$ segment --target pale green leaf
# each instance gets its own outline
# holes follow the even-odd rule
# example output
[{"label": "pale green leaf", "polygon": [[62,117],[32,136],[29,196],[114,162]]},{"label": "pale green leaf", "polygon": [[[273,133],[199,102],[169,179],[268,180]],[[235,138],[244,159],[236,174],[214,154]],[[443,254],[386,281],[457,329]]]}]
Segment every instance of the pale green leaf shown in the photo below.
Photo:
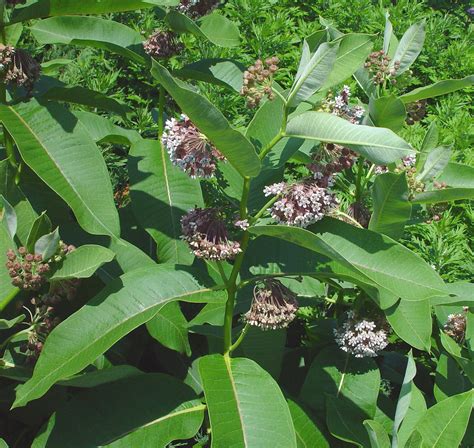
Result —
[{"label": "pale green leaf", "polygon": [[424,99],[431,98],[449,93],[472,86],[474,83],[474,74],[461,79],[442,80],[428,86],[420,87],[400,96],[400,99],[406,104]]},{"label": "pale green leaf", "polygon": [[398,76],[410,68],[422,50],[425,37],[425,23],[423,22],[411,26],[404,34],[401,38],[390,65],[392,68],[395,61],[399,61],[400,65],[396,76]]}]

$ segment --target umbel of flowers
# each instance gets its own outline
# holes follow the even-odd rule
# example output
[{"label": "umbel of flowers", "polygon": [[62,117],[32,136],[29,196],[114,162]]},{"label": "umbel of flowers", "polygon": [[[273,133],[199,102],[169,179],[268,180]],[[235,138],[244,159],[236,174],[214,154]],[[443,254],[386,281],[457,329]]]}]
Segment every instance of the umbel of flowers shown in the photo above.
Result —
[{"label": "umbel of flowers", "polygon": [[29,92],[33,87],[35,82],[39,79],[41,68],[38,62],[25,51],[21,49],[17,49],[12,46],[5,46],[0,44],[0,76],[3,81],[8,84],[12,84],[25,87]]},{"label": "umbel of flowers", "polygon": [[39,254],[29,253],[25,247],[20,247],[18,250],[18,255],[11,249],[7,251],[7,259],[6,266],[13,285],[25,290],[39,290],[46,280],[45,274],[50,271],[50,266],[47,262],[43,262],[42,256]]},{"label": "umbel of flowers", "polygon": [[274,74],[278,69],[279,58],[275,57],[271,57],[263,61],[259,59],[244,72],[243,86],[240,93],[247,98],[247,105],[249,108],[253,108],[257,107],[265,96],[270,100],[274,99],[274,94],[272,88]]},{"label": "umbel of flowers", "polygon": [[454,313],[449,315],[446,323],[444,326],[444,330],[446,333],[448,335],[459,343],[463,343],[465,337],[466,325],[466,314],[468,310],[468,307],[464,307],[463,313]]},{"label": "umbel of flowers", "polygon": [[380,351],[384,349],[388,344],[386,331],[378,326],[374,321],[363,319],[358,319],[354,311],[351,310],[347,312],[347,318],[340,327],[334,329],[334,334],[336,342],[342,350],[358,358],[369,357],[376,357]]},{"label": "umbel of flowers", "polygon": [[368,58],[364,65],[373,76],[373,80],[374,84],[378,85],[383,84],[389,79],[392,84],[396,83],[395,77],[400,66],[400,61],[394,61],[393,66],[390,65],[391,58],[386,54],[385,54],[384,50],[379,50],[371,53]]},{"label": "umbel of flowers", "polygon": [[279,195],[282,197],[276,201],[270,209],[271,216],[279,223],[304,228],[320,220],[338,205],[336,197],[325,188],[318,185],[317,180],[311,179],[302,182],[289,185],[283,182],[271,185],[264,188],[264,196]]},{"label": "umbel of flowers", "polygon": [[265,279],[261,285],[256,285],[254,289],[253,298],[250,310],[244,316],[244,321],[250,325],[259,327],[263,330],[273,330],[285,328],[295,319],[298,308],[297,295],[279,281],[275,279]]},{"label": "umbel of flowers", "polygon": [[171,32],[160,30],[156,30],[143,44],[144,49],[147,54],[155,58],[168,58],[178,53],[183,50],[183,45],[177,40],[177,36]]},{"label": "umbel of flowers", "polygon": [[216,169],[216,164],[218,160],[225,160],[225,158],[196,127],[186,115],[181,115],[180,121],[173,118],[166,121],[165,128],[162,138],[162,142],[169,154],[172,163],[180,168],[193,178],[199,177],[204,178],[212,177]]},{"label": "umbel of flowers", "polygon": [[216,208],[195,208],[182,217],[181,221],[182,233],[182,237],[188,244],[193,252],[197,257],[215,261],[233,259],[241,250],[239,242],[233,241],[228,238],[228,233],[225,224]]},{"label": "umbel of flowers", "polygon": [[185,14],[194,19],[199,18],[209,13],[219,5],[220,1],[218,0],[181,0],[177,8],[181,12]]}]

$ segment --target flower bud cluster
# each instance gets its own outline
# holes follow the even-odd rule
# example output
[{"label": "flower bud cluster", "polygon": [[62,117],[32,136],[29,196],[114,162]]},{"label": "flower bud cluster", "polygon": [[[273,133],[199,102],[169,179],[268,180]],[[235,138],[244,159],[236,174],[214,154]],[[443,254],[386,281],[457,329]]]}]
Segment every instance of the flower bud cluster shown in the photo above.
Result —
[{"label": "flower bud cluster", "polygon": [[318,185],[317,181],[313,180],[307,180],[300,183],[289,185],[283,183],[275,184],[265,187],[264,192],[265,196],[277,194],[282,195],[281,199],[277,200],[270,209],[271,216],[279,223],[304,228],[320,220],[338,205],[336,197],[325,188]]},{"label": "flower bud cluster", "polygon": [[259,59],[244,72],[244,76],[243,85],[240,93],[247,98],[247,105],[249,108],[253,108],[257,107],[265,95],[270,100],[274,100],[274,93],[272,89],[273,77],[274,73],[278,70],[279,59],[275,56],[267,59],[263,62]]},{"label": "flower bud cluster", "polygon": [[162,137],[162,142],[169,154],[172,163],[187,173],[190,177],[195,178],[197,177],[206,178],[212,177],[217,167],[216,164],[218,160],[224,161],[225,158],[196,127],[186,115],[182,115],[179,121],[173,118],[166,121],[165,130]]},{"label": "flower bud cluster", "polygon": [[29,253],[25,247],[20,247],[17,255],[11,248],[7,252],[7,259],[6,266],[13,285],[25,290],[39,290],[46,280],[46,274],[50,271],[50,266],[48,262],[43,262],[42,256],[38,254]]},{"label": "flower bud cluster", "polygon": [[379,328],[375,322],[364,319],[358,319],[353,310],[347,312],[347,317],[342,325],[334,330],[334,334],[336,342],[342,350],[353,355],[357,358],[372,357],[376,357],[380,351],[384,349],[388,344],[387,333],[383,328]]},{"label": "flower bud cluster", "polygon": [[209,13],[219,5],[220,1],[218,0],[182,0],[177,8],[181,12],[185,14],[194,19],[199,18]]},{"label": "flower bud cluster", "polygon": [[425,189],[425,184],[417,179],[417,170],[415,166],[416,160],[416,155],[411,155],[406,157],[402,160],[402,164],[397,166],[394,171],[397,174],[404,172],[406,173],[407,181],[409,192],[409,199],[412,199],[418,193],[422,193]]},{"label": "flower bud cluster", "polygon": [[462,313],[450,314],[445,325],[444,326],[444,330],[446,334],[455,340],[459,343],[463,343],[465,337],[466,325],[466,314],[468,310],[468,307],[464,307],[464,312]]},{"label": "flower bud cluster", "polygon": [[396,80],[394,79],[400,66],[400,61],[394,61],[393,65],[394,66],[390,67],[391,58],[385,54],[384,50],[380,50],[371,53],[368,58],[364,65],[373,76],[373,80],[374,84],[378,85],[383,84],[389,79],[392,84],[396,84]]},{"label": "flower bud cluster", "polygon": [[3,81],[8,84],[14,84],[17,86],[23,86],[29,91],[31,91],[35,82],[39,79],[41,68],[38,62],[25,51],[21,49],[17,49],[11,46],[5,46],[0,44],[0,76]]},{"label": "flower bud cluster", "polygon": [[298,308],[298,303],[296,299],[297,295],[279,281],[275,279],[267,279],[262,282],[262,285],[257,285],[254,289],[253,299],[250,310],[244,316],[244,321],[250,325],[259,327],[263,330],[273,330],[285,328],[295,319]]},{"label": "flower bud cluster", "polygon": [[144,49],[147,54],[155,58],[168,58],[182,51],[184,47],[178,40],[176,35],[171,32],[158,30],[153,33],[143,44]]},{"label": "flower bud cluster", "polygon": [[[336,144],[328,143],[324,145],[324,151],[318,152],[313,158],[313,162],[307,166],[317,181],[319,186],[326,188],[332,186],[334,173],[336,174],[352,167],[358,155],[348,148]],[[329,162],[323,164],[323,158],[329,159]]]},{"label": "flower bud cluster", "polygon": [[433,183],[433,187],[436,189],[443,189],[447,188],[447,184],[446,182],[442,182],[434,181]]},{"label": "flower bud cluster", "polygon": [[420,100],[413,103],[408,104],[407,109],[407,114],[406,123],[409,125],[413,125],[414,123],[422,120],[426,114],[426,110],[427,100]]},{"label": "flower bud cluster", "polygon": [[359,124],[365,112],[364,108],[360,106],[352,106],[349,104],[351,95],[350,87],[344,84],[343,88],[334,99],[330,96],[323,101],[321,107],[322,110],[343,118],[354,124]]},{"label": "flower bud cluster", "polygon": [[232,259],[241,252],[240,243],[229,239],[225,223],[221,217],[218,210],[214,208],[195,208],[182,217],[181,221],[182,233],[182,237],[188,244],[193,252],[197,257],[215,261]]}]

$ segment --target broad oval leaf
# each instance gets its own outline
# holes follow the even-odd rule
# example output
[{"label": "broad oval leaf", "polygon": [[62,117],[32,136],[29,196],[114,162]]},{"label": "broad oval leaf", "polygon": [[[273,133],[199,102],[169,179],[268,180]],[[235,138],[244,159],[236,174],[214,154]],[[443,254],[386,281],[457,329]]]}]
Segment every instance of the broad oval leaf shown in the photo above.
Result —
[{"label": "broad oval leaf", "polygon": [[413,203],[420,204],[447,202],[466,199],[474,199],[474,188],[444,188],[444,189],[425,191],[421,193],[416,194],[415,198],[411,200]]},{"label": "broad oval leaf", "polygon": [[97,269],[105,263],[112,261],[115,255],[112,251],[104,247],[96,245],[84,245],[69,253],[63,261],[60,267],[56,270],[51,278],[51,280],[55,281],[76,278],[87,278],[93,275]]},{"label": "broad oval leaf", "polygon": [[401,297],[407,300],[416,301],[439,295],[446,295],[446,288],[443,281],[434,270],[417,255],[388,237],[363,229],[357,228],[338,220],[328,218],[311,227],[311,231],[299,228],[280,225],[250,227],[249,231],[257,235],[265,235],[277,237],[324,255],[350,269],[383,292],[396,297]]},{"label": "broad oval leaf", "polygon": [[371,445],[371,448],[390,448],[390,440],[388,435],[381,423],[374,420],[367,420],[363,423],[368,433]]},{"label": "broad oval leaf", "polygon": [[135,270],[125,274],[111,283],[81,309],[64,321],[49,335],[43,351],[34,371],[32,379],[19,388],[14,406],[22,406],[34,399],[40,397],[55,383],[82,370],[124,336],[149,320],[167,303],[174,300],[194,302],[210,302],[224,300],[224,294],[201,286],[189,273],[163,265]]},{"label": "broad oval leaf", "polygon": [[212,448],[227,448],[231,446],[246,447],[273,448],[277,446],[288,448],[297,448],[295,432],[288,406],[278,385],[273,378],[253,361],[245,358],[232,358],[219,355],[210,355],[199,359],[199,370],[201,377],[212,429]]},{"label": "broad oval leaf", "polygon": [[[9,302],[9,298],[18,291],[18,288],[14,287],[11,282],[12,280],[9,274],[4,262],[0,264],[0,312]],[[16,246],[11,237],[8,231],[5,226],[0,224],[0,254],[5,254],[10,249],[14,249]],[[5,304],[2,302],[5,300]]]},{"label": "broad oval leaf", "polygon": [[409,103],[424,99],[431,98],[453,92],[474,85],[474,74],[461,79],[457,79],[443,80],[430,85],[415,89],[399,97],[404,104]]},{"label": "broad oval leaf", "polygon": [[32,98],[29,102],[12,106],[0,105],[0,119],[13,137],[24,161],[35,173],[71,207],[80,225],[89,233],[102,235],[119,236],[120,228],[118,216],[113,199],[112,188],[108,171],[100,151],[86,132],[84,128],[71,113],[61,106],[54,103],[43,104]]},{"label": "broad oval leaf", "polygon": [[14,208],[3,195],[0,195],[0,223],[4,225],[5,228],[8,232],[11,238],[14,239],[17,231],[18,223],[16,212]]},{"label": "broad oval leaf", "polygon": [[187,84],[175,80],[165,68],[153,60],[152,74],[163,86],[173,98],[182,110],[200,130],[205,135],[239,172],[243,176],[256,177],[260,171],[260,161],[255,151],[254,147],[248,139],[238,131],[232,128],[222,113],[205,98],[191,89]]},{"label": "broad oval leaf", "polygon": [[400,40],[389,67],[393,67],[395,61],[399,61],[400,63],[396,76],[398,76],[406,71],[414,62],[422,50],[425,37],[425,25],[424,22],[412,25],[404,34]]},{"label": "broad oval leaf", "polygon": [[288,400],[288,406],[292,417],[297,439],[297,448],[312,448],[316,447],[321,448],[329,448],[329,443],[314,422],[303,409],[302,407],[292,400]]},{"label": "broad oval leaf", "polygon": [[33,253],[35,245],[39,238],[51,232],[52,226],[51,221],[44,211],[33,223],[29,232],[26,245],[28,251]]},{"label": "broad oval leaf", "polygon": [[373,187],[372,192],[373,205],[374,209],[369,224],[369,229],[386,235],[396,240],[400,238],[403,234],[405,224],[410,219],[412,206],[408,199],[408,187],[405,174],[384,173],[376,177]]},{"label": "broad oval leaf", "polygon": [[36,40],[42,45],[49,44],[65,44],[83,46],[88,46],[98,48],[119,54],[138,63],[144,63],[145,59],[142,45],[143,37],[140,33],[120,23],[109,20],[94,17],[82,16],[65,16],[63,17],[53,17],[38,22],[31,27],[31,31]]},{"label": "broad oval leaf", "polygon": [[417,176],[418,181],[429,180],[435,177],[443,171],[448,164],[451,157],[451,146],[441,146],[430,150],[426,156],[421,172]]},{"label": "broad oval leaf", "polygon": [[138,222],[151,236],[157,244],[157,253],[158,261],[163,263],[192,264],[194,257],[186,243],[180,239],[182,234],[180,221],[182,216],[192,208],[203,206],[203,201],[200,184],[197,179],[191,179],[187,174],[177,167],[173,166],[165,149],[159,141],[144,140],[133,145],[128,160],[128,170],[130,175],[132,208]]},{"label": "broad oval leaf", "polygon": [[392,163],[414,153],[414,149],[406,142],[388,129],[353,124],[344,119],[328,113],[310,111],[297,116],[289,121],[286,131],[287,136],[339,144],[350,148],[359,153],[374,163],[383,165]]},{"label": "broad oval leaf", "polygon": [[234,47],[239,45],[240,41],[240,35],[238,27],[231,21],[217,12],[214,12],[202,18],[200,22],[200,31],[206,36],[208,40],[216,45],[223,47]]},{"label": "broad oval leaf", "polygon": [[474,167],[458,163],[450,162],[443,171],[437,178],[436,180],[440,182],[445,182],[449,187],[458,188],[467,188],[474,189]]},{"label": "broad oval leaf", "polygon": [[406,117],[406,110],[402,101],[394,95],[390,95],[377,98],[371,97],[369,101],[369,110],[371,119],[376,126],[390,129],[395,132],[400,131],[404,125]]},{"label": "broad oval leaf", "polygon": [[57,227],[53,232],[46,234],[42,236],[35,242],[34,247],[34,253],[38,254],[42,256],[43,260],[48,260],[58,251],[59,247],[60,239],[59,230]]},{"label": "broad oval leaf", "polygon": [[[116,447],[165,446],[174,440],[194,437],[202,423],[205,406],[198,401],[192,389],[173,377],[158,373],[137,375],[99,386],[81,393],[60,407],[50,419],[47,425],[34,441],[32,448],[43,448],[55,446],[66,446],[72,448],[87,448],[103,446]],[[77,425],[78,420],[81,424]]]}]

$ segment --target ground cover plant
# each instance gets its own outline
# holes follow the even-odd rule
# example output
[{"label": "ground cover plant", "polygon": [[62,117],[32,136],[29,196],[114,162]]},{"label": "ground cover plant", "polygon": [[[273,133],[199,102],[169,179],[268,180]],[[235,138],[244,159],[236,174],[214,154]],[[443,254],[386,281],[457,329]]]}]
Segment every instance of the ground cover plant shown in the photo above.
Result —
[{"label": "ground cover plant", "polygon": [[110,0],[0,0],[1,33],[0,60],[2,142],[0,166],[0,337],[0,445],[12,447],[381,447],[474,447],[473,391],[474,341],[472,232],[474,187],[469,110],[473,82],[472,59],[468,58],[471,9],[465,4],[338,2],[236,1]]}]

